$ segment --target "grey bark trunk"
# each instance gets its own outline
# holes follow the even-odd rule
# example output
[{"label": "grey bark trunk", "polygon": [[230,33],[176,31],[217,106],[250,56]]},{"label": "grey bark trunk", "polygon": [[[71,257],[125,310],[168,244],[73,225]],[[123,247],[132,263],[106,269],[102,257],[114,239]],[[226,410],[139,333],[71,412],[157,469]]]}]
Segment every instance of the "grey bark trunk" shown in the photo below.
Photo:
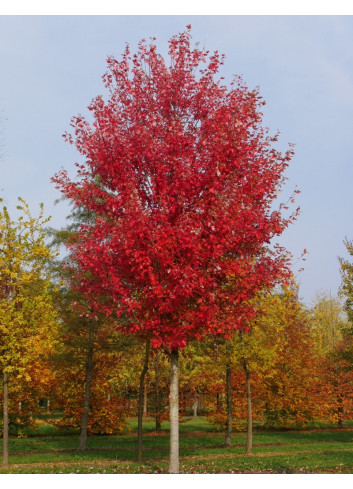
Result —
[{"label": "grey bark trunk", "polygon": [[142,462],[142,425],[144,405],[145,381],[145,376],[147,372],[148,368],[149,359],[150,351],[150,337],[146,341],[144,365],[140,375],[139,395],[138,406],[138,445],[137,456],[138,462]]},{"label": "grey bark trunk", "polygon": [[179,391],[178,380],[179,376],[178,353],[178,349],[171,351],[171,366],[170,389],[170,450],[169,473],[174,474],[179,474]]},{"label": "grey bark trunk", "polygon": [[144,383],[144,393],[143,410],[143,417],[146,417],[147,415],[147,392],[146,383]]},{"label": "grey bark trunk", "polygon": [[199,404],[198,399],[195,399],[193,406],[193,417],[197,417],[198,415],[198,406]]},{"label": "grey bark trunk", "polygon": [[156,431],[159,432],[161,431],[161,423],[160,419],[161,415],[160,410],[160,404],[159,383],[159,353],[158,350],[156,354],[155,365],[155,379],[156,385],[155,394],[156,412],[155,419],[156,427]]},{"label": "grey bark trunk", "polygon": [[3,376],[3,451],[2,464],[4,468],[8,468],[8,460],[9,456],[8,443],[8,390],[8,373],[4,371]]},{"label": "grey bark trunk", "polygon": [[50,412],[50,399],[47,399],[47,410],[46,408],[48,415]]},{"label": "grey bark trunk", "polygon": [[230,447],[231,445],[232,423],[232,401],[231,378],[231,366],[229,362],[226,367],[226,394],[227,416],[226,426],[225,439],[225,445]]},{"label": "grey bark trunk", "polygon": [[85,394],[83,414],[81,424],[80,441],[79,446],[79,450],[83,451],[87,450],[87,439],[88,421],[90,401],[91,390],[93,371],[93,354],[94,332],[94,325],[93,321],[90,321],[89,326],[89,336],[87,358],[86,373]]},{"label": "grey bark trunk", "polygon": [[246,376],[247,401],[247,436],[246,455],[252,455],[253,433],[253,425],[252,410],[251,389],[251,385],[250,374],[246,360],[244,360],[244,368]]}]

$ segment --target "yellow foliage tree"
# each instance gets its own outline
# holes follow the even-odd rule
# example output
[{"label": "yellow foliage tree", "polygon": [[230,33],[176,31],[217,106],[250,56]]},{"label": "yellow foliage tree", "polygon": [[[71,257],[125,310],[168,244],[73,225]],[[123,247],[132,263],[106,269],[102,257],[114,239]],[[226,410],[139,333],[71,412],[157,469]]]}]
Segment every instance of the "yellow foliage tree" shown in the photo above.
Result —
[{"label": "yellow foliage tree", "polygon": [[44,218],[43,205],[40,205],[40,212],[37,218],[32,217],[28,205],[23,199],[19,198],[19,204],[17,208],[20,214],[18,220],[12,220],[5,205],[0,211],[0,268],[1,272],[0,293],[0,366],[3,378],[3,466],[8,466],[8,434],[9,422],[8,387],[9,375],[13,378],[14,382],[29,382],[31,378],[27,366],[36,355],[38,344],[38,337],[43,329],[50,328],[50,324],[55,321],[55,315],[51,297],[51,284],[47,264],[56,253],[46,246],[44,225],[48,222],[50,218]]},{"label": "yellow foliage tree", "polygon": [[304,425],[321,416],[320,404],[318,400],[318,388],[320,381],[320,364],[312,332],[312,319],[309,311],[301,302],[298,297],[298,292],[295,288],[280,294],[264,319],[276,325],[278,331],[276,340],[277,342],[276,355],[269,371],[263,376],[262,383],[264,390],[262,395],[264,419],[266,426],[286,428],[297,424]]},{"label": "yellow foliage tree", "polygon": [[[352,419],[353,411],[353,385],[352,356],[351,352],[353,343],[351,329],[351,324],[347,319],[347,312],[339,299],[320,292],[315,299],[312,314],[312,330],[320,361],[321,379],[321,398],[320,402],[325,420],[338,423],[338,427],[342,427],[344,419]],[[349,285],[349,274],[344,274],[343,286]],[[349,265],[347,261],[345,271],[349,272]],[[349,291],[346,286],[345,292]]]},{"label": "yellow foliage tree", "polygon": [[314,300],[312,329],[312,335],[317,348],[322,355],[325,355],[335,350],[336,345],[343,339],[342,330],[342,325],[346,322],[342,305],[339,299],[323,292],[318,292]]}]

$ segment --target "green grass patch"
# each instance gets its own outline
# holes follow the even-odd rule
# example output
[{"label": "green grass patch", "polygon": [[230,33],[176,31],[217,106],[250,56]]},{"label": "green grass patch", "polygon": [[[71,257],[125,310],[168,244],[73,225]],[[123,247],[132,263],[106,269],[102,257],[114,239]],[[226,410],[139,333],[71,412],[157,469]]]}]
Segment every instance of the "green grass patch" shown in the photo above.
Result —
[{"label": "green grass patch", "polygon": [[[182,418],[180,425],[180,469],[182,473],[353,473],[353,431],[349,429],[341,430],[325,428],[312,430],[288,431],[255,431],[253,439],[253,456],[245,456],[246,432],[235,432],[232,437],[232,447],[224,447],[224,434],[202,417],[194,418]],[[0,469],[1,473],[159,473],[166,473],[168,469],[169,443],[169,422],[163,422],[161,434],[156,432],[154,419],[146,418],[143,423],[144,435],[143,440],[144,460],[142,464],[137,463],[137,419],[129,420],[129,430],[118,436],[88,436],[88,450],[84,452],[78,451],[79,433],[71,430],[57,430],[48,417],[47,422],[39,424],[37,429],[26,438],[10,438],[9,444],[10,458],[10,466],[8,470]]]}]

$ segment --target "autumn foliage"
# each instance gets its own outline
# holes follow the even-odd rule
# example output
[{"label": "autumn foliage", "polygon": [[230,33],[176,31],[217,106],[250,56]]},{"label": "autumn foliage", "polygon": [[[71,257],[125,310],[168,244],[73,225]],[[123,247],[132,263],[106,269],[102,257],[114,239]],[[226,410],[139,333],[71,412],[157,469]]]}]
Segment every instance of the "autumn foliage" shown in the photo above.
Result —
[{"label": "autumn foliage", "polygon": [[70,250],[80,272],[79,289],[83,290],[93,309],[125,319],[119,327],[126,332],[151,334],[154,346],[184,347],[188,340],[201,338],[206,334],[224,334],[241,326],[243,317],[252,313],[248,301],[258,290],[288,276],[288,258],[283,249],[269,247],[270,240],[282,233],[295,216],[284,218],[282,211],[271,208],[284,180],[283,174],[292,156],[291,148],[283,155],[274,148],[277,136],[269,136],[261,124],[263,101],[257,91],[249,91],[240,78],[234,78],[229,89],[218,75],[224,57],[197,47],[191,49],[189,26],[187,31],[172,38],[169,43],[170,66],[157,52],[156,45],[140,41],[137,53],[132,55],[127,47],[120,61],[108,57],[108,70],[103,79],[110,98],[96,97],[89,106],[93,122],[79,115],[72,120],[73,134],[67,134],[66,139],[77,147],[85,161],[77,166],[77,179],[71,179],[66,171],[59,172],[53,180],[65,196],[94,215],[93,223],[82,225]]}]

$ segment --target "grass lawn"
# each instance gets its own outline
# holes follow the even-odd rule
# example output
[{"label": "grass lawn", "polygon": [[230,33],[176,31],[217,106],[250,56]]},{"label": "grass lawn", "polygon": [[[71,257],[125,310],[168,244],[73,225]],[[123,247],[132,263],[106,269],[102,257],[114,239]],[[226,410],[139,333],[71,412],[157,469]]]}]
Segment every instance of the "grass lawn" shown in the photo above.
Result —
[{"label": "grass lawn", "polygon": [[[203,417],[193,418],[183,418],[180,427],[180,473],[255,473],[268,474],[279,473],[283,474],[304,473],[353,473],[353,426],[338,430],[331,426],[323,425],[313,430],[269,431],[255,430],[253,456],[245,456],[246,433],[241,432],[233,433],[231,448],[224,447],[224,434],[218,430]],[[81,452],[77,450],[79,437],[78,432],[58,431],[48,422],[38,425],[38,430],[26,438],[10,438],[9,446],[10,454],[10,465],[8,470],[0,469],[0,473],[34,474],[43,473],[130,473],[166,473],[168,469],[169,443],[169,422],[163,422],[161,434],[154,431],[154,420],[147,417],[144,421],[144,460],[141,464],[136,462],[137,430],[137,419],[130,420],[130,430],[118,436],[92,436],[88,438],[89,451]]]}]

